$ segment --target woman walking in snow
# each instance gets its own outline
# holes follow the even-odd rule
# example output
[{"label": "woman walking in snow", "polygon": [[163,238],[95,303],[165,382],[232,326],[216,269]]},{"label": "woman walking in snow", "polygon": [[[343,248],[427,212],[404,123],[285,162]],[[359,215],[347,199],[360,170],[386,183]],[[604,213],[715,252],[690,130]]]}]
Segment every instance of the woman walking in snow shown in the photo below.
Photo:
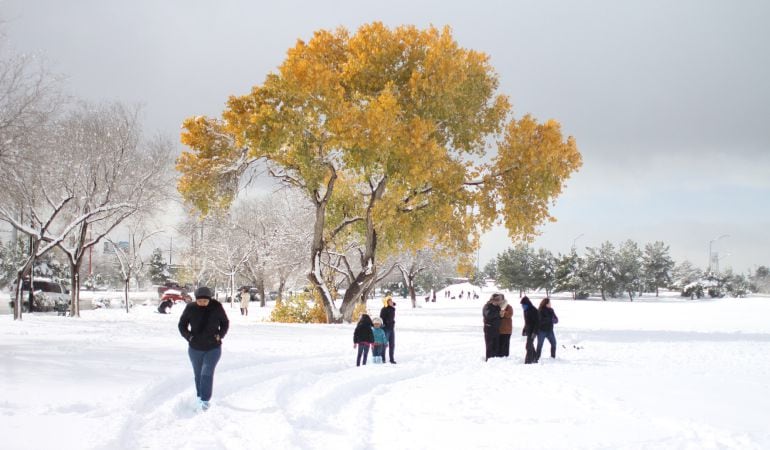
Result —
[{"label": "woman walking in snow", "polygon": [[369,348],[374,343],[374,337],[372,329],[373,323],[369,315],[363,313],[355,329],[353,338],[354,342],[354,348],[358,346],[356,365],[360,366],[361,364],[366,365]]},{"label": "woman walking in snow", "polygon": [[212,299],[213,295],[209,287],[199,287],[195,292],[196,301],[187,304],[180,318],[178,326],[179,332],[188,342],[188,355],[193,366],[196,391],[200,409],[204,411],[209,408],[209,402],[212,395],[214,371],[221,356],[221,345],[229,327],[229,321],[222,305],[217,301]]},{"label": "woman walking in snow", "polygon": [[512,319],[514,311],[512,306],[508,304],[503,294],[499,294],[502,299],[500,306],[501,312],[501,319],[499,333],[498,349],[497,356],[502,357],[508,357],[509,355],[510,341],[512,333]]},{"label": "woman walking in snow", "polygon": [[526,348],[525,360],[525,364],[537,363],[536,351],[534,345],[534,340],[538,330],[539,318],[538,312],[527,296],[524,296],[520,301],[524,314],[525,325],[522,331],[522,335],[526,337],[525,350]]},{"label": "woman walking in snow", "polygon": [[551,305],[550,299],[546,297],[541,302],[538,309],[539,313],[539,323],[538,340],[536,352],[536,363],[540,358],[545,338],[549,340],[551,358],[555,358],[556,346],[556,341],[554,331],[554,324],[558,323],[558,319]]}]

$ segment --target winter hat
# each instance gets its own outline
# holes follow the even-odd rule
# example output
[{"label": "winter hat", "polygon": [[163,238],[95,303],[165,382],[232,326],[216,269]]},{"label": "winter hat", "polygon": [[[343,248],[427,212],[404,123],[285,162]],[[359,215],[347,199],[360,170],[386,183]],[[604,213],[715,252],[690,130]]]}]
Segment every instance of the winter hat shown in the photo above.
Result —
[{"label": "winter hat", "polygon": [[379,317],[375,317],[373,320],[373,324],[376,325],[382,325],[383,322],[381,318]]},{"label": "winter hat", "polygon": [[210,288],[209,288],[205,286],[200,286],[202,287],[197,288],[194,293],[196,300],[199,299],[204,298],[211,299],[213,298],[213,294]]}]

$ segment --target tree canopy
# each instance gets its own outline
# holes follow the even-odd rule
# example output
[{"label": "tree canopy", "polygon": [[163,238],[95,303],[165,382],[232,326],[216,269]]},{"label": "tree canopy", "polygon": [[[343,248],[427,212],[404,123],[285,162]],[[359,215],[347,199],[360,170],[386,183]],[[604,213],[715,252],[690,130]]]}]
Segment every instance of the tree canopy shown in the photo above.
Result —
[{"label": "tree canopy", "polygon": [[513,119],[509,99],[498,91],[498,77],[485,53],[459,47],[448,27],[420,29],[410,25],[391,28],[375,21],[352,34],[343,28],[316,31],[309,41],[298,40],[276,72],[269,75],[247,95],[230,97],[221,118],[189,117],[183,124],[182,142],[191,149],[180,156],[177,167],[182,174],[178,187],[185,199],[202,212],[229,206],[235,196],[239,178],[251,164],[264,161],[272,175],[303,190],[316,208],[311,254],[310,281],[320,289],[330,319],[336,317],[321,275],[320,254],[342,234],[356,236],[360,242],[360,273],[342,303],[343,316],[351,310],[350,305],[365,295],[376,275],[376,257],[409,248],[418,249],[436,242],[465,256],[477,246],[479,233],[501,219],[514,239],[526,239],[535,234],[537,225],[551,218],[547,210],[568,176],[582,164],[574,139],[563,139],[558,121],[550,120],[541,125],[531,116]]}]

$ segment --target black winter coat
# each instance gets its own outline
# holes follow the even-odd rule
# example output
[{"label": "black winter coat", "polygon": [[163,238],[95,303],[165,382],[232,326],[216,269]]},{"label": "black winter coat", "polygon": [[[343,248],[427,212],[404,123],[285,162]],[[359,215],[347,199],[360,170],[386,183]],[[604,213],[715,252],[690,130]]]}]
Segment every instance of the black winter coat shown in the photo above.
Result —
[{"label": "black winter coat", "polygon": [[229,328],[229,321],[222,305],[218,301],[211,299],[206,307],[201,307],[195,302],[188,303],[180,318],[178,326],[180,334],[189,342],[190,347],[197,350],[206,351],[221,346],[221,341],[225,336]]},{"label": "black winter coat", "polygon": [[554,319],[558,320],[553,309],[548,307],[544,307],[539,310],[539,330],[545,332],[549,332],[553,331]]},{"label": "black winter coat", "polygon": [[482,310],[483,319],[484,323],[485,331],[499,331],[501,320],[501,310],[500,306],[487,302],[484,306]]},{"label": "black winter coat", "polygon": [[362,342],[373,343],[374,341],[374,337],[372,329],[373,324],[371,320],[368,316],[364,316],[358,323],[354,331],[354,335],[353,340],[355,345]]},{"label": "black winter coat", "polygon": [[521,335],[527,336],[533,333],[537,333],[539,326],[539,316],[538,309],[531,305],[525,308],[524,315],[525,325]]},{"label": "black winter coat", "polygon": [[380,313],[380,317],[383,322],[382,328],[385,329],[390,330],[394,329],[395,323],[395,308],[392,306],[386,306],[381,309]]}]

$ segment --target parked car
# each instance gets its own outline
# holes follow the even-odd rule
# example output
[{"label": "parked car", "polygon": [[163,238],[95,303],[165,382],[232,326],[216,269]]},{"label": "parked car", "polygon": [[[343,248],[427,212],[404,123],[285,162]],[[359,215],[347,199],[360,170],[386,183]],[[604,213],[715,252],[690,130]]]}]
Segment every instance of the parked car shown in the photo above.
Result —
[{"label": "parked car", "polygon": [[[70,297],[69,290],[61,283],[49,278],[35,277],[32,282],[34,305],[34,310],[38,312],[58,311],[66,309],[70,302]],[[29,311],[29,301],[30,281],[27,279],[22,282],[22,311]],[[13,300],[11,300],[9,305],[13,308]]]},{"label": "parked car", "polygon": [[192,301],[192,297],[187,293],[179,290],[173,289],[166,289],[163,293],[161,297],[161,303],[168,300],[174,303],[189,303]]}]

